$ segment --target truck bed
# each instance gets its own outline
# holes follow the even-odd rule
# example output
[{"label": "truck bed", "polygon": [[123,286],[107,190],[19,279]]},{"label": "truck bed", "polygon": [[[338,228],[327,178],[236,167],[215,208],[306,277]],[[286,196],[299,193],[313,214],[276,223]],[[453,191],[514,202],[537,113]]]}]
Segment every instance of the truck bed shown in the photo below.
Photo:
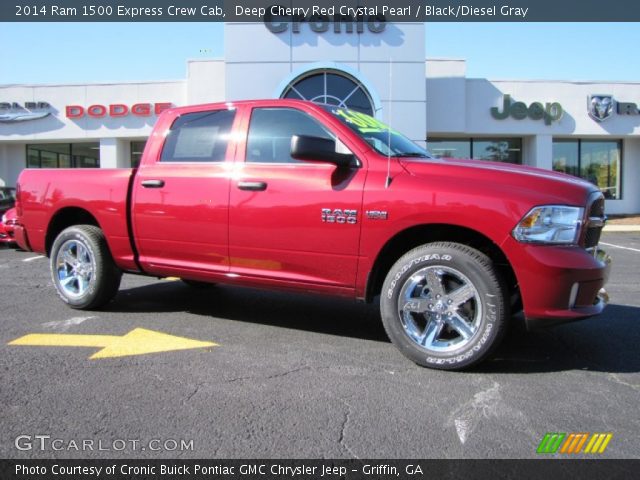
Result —
[{"label": "truck bed", "polygon": [[21,201],[22,223],[29,226],[27,243],[34,252],[47,254],[53,240],[47,233],[52,222],[64,222],[65,216],[78,209],[84,209],[92,215],[98,225],[104,232],[116,264],[124,270],[137,270],[128,230],[127,208],[128,190],[134,169],[25,169],[21,175]]}]

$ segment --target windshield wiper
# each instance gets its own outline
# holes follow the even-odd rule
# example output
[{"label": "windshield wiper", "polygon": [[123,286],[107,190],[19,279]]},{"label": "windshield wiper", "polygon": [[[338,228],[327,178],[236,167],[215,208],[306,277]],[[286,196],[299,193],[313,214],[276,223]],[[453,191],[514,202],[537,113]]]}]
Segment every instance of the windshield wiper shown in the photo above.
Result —
[{"label": "windshield wiper", "polygon": [[428,154],[417,152],[404,152],[393,155],[395,157],[407,157],[432,158],[427,155]]}]

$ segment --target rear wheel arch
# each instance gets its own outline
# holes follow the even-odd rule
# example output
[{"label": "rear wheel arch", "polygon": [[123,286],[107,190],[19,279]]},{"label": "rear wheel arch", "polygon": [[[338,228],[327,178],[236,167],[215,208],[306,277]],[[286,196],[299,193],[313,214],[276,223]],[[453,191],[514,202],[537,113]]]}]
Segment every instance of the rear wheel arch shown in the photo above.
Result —
[{"label": "rear wheel arch", "polygon": [[99,223],[95,217],[86,209],[79,207],[64,207],[57,211],[51,218],[47,227],[45,242],[46,253],[49,257],[55,240],[62,231],[69,227],[76,225],[92,225],[101,228]]},{"label": "rear wheel arch", "polygon": [[53,283],[60,298],[71,307],[77,309],[90,310],[100,308],[110,302],[117,293],[123,272],[115,265],[102,230],[97,225],[84,225],[73,225],[66,228],[55,238],[51,251],[50,262],[50,269]]}]

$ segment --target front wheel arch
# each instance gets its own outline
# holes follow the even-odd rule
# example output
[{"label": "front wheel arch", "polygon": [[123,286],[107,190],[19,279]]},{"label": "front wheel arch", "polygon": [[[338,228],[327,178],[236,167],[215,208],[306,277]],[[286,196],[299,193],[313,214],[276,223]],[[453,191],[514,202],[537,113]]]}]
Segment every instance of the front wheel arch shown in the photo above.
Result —
[{"label": "front wheel arch", "polygon": [[481,252],[493,262],[504,282],[509,294],[514,311],[520,310],[522,307],[518,282],[515,272],[505,253],[492,239],[477,231],[460,225],[434,223],[417,225],[399,232],[389,239],[379,251],[368,275],[364,292],[364,300],[368,303],[372,303],[375,297],[381,293],[383,283],[389,270],[399,258],[411,250],[425,244],[436,242],[452,242],[465,245]]}]

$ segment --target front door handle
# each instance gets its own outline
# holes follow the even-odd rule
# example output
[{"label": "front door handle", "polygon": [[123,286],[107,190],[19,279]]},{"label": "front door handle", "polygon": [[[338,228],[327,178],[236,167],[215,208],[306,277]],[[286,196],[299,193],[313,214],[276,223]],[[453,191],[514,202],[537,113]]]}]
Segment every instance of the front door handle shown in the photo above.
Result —
[{"label": "front door handle", "polygon": [[238,181],[237,186],[240,190],[251,191],[265,191],[267,188],[267,183],[260,181]]},{"label": "front door handle", "polygon": [[145,188],[160,188],[164,187],[165,183],[164,180],[160,180],[157,179],[153,180],[145,180],[141,182],[141,185]]}]

